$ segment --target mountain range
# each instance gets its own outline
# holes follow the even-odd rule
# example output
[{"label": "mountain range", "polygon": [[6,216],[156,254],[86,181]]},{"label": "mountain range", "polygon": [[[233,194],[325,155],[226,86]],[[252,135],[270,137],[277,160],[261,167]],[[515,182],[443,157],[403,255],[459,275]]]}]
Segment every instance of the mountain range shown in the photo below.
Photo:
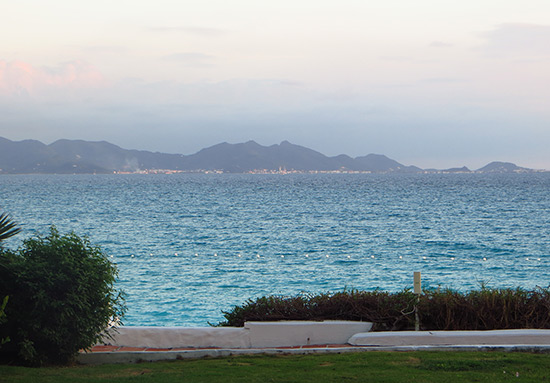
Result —
[{"label": "mountain range", "polygon": [[[90,141],[61,139],[48,145],[36,140],[13,141],[0,137],[0,174],[17,174],[50,173],[57,174],[133,172],[166,170],[190,172],[198,172],[215,171],[233,173],[291,171],[304,172],[339,172],[406,173],[437,172],[458,173],[469,173],[473,171],[465,167],[442,170],[428,169],[404,165],[383,155],[371,154],[354,158],[344,155],[329,157],[317,151],[285,141],[271,146],[263,146],[253,141],[235,144],[222,143],[203,149],[192,155],[173,154],[125,149],[105,141],[94,142]],[[493,162],[474,172],[491,173],[534,172],[535,170],[519,167],[512,163],[500,162]]]}]

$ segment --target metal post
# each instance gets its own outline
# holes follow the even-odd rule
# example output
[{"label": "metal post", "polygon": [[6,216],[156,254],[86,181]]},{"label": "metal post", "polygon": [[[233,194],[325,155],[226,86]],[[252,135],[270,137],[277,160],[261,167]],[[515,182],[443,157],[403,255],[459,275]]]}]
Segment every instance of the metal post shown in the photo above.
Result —
[{"label": "metal post", "polygon": [[416,303],[414,307],[415,317],[415,331],[419,331],[420,329],[420,322],[418,310],[418,305],[420,301],[420,295],[422,291],[421,288],[421,273],[419,272],[414,272],[414,294],[416,294]]}]

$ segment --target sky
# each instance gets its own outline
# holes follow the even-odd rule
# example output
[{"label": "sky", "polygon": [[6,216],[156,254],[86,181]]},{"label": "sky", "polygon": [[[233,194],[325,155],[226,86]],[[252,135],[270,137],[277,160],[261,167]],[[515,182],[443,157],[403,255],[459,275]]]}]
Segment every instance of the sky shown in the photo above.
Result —
[{"label": "sky", "polygon": [[286,140],[330,155],[347,154],[354,157],[371,153],[384,154],[406,165],[441,168],[467,166],[474,170],[493,160],[506,161],[533,168],[550,170],[550,0],[282,0],[266,2],[247,0],[176,0],[14,1],[0,0],[0,136],[13,140],[36,139],[48,144],[58,139],[106,140],[124,148],[188,154],[222,142],[238,143],[253,140],[267,146]]}]

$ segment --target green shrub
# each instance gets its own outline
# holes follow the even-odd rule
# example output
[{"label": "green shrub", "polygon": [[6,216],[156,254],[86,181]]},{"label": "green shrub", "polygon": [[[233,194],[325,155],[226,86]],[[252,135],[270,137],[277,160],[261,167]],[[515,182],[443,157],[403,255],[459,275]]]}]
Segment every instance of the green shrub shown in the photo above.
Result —
[{"label": "green shrub", "polygon": [[91,245],[86,238],[81,238],[73,233],[61,236],[53,226],[49,235],[26,240],[18,251],[0,250],[0,294],[10,296],[10,304],[6,307],[7,321],[0,328],[0,338],[9,336],[11,341],[3,346],[0,353],[3,359],[9,358],[24,363],[34,365],[67,363],[76,355],[79,350],[88,348],[98,341],[112,319],[122,317],[125,310],[123,296],[114,287],[117,270],[100,248]]},{"label": "green shrub", "polygon": [[414,304],[417,298],[409,289],[394,294],[383,291],[361,291],[353,290],[330,294],[306,295],[293,296],[289,297],[275,296],[261,297],[254,300],[250,299],[241,306],[236,306],[231,310],[223,313],[225,321],[219,323],[219,326],[243,326],[245,321],[309,320],[348,320],[367,321],[374,322],[376,330],[396,330],[405,329],[414,326]]},{"label": "green shrub", "polygon": [[354,320],[374,322],[373,331],[398,330],[412,330],[415,326],[415,306],[418,306],[421,330],[482,330],[532,328],[550,328],[550,289],[537,288],[533,290],[518,289],[495,289],[484,288],[463,293],[449,289],[441,290],[428,290],[418,297],[409,290],[393,293],[381,291],[346,291],[337,293],[287,297],[271,296],[251,299],[227,312],[223,312],[225,321],[219,323],[220,326],[243,326],[245,321],[310,320]]},{"label": "green shrub", "polygon": [[448,289],[440,291],[426,291],[420,300],[419,311],[423,329],[430,330],[483,330],[529,328],[550,328],[550,290],[542,288],[528,290],[519,288],[513,289],[497,289],[485,288],[462,293]]},{"label": "green shrub", "polygon": [[[9,298],[8,296],[7,296],[3,298],[2,304],[0,304],[0,325],[1,325],[6,322],[6,319],[5,308],[8,302]],[[0,347],[4,344],[10,341],[9,337],[5,337],[7,338],[0,338]]]},{"label": "green shrub", "polygon": [[[0,250],[3,241],[17,234],[21,231],[21,228],[10,218],[8,214],[4,213],[0,213]],[[5,296],[2,301],[0,305],[0,325],[6,322],[6,318],[5,309],[9,299],[9,296]],[[0,347],[11,339],[8,336],[4,338],[0,337]]]}]

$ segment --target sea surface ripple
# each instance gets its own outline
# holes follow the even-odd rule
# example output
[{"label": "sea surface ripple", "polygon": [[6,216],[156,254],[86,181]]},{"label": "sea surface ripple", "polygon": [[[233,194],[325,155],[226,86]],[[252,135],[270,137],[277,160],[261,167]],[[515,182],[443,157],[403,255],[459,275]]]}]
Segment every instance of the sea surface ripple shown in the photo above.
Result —
[{"label": "sea surface ripple", "polygon": [[53,223],[62,233],[71,231],[88,236],[93,243],[101,246],[119,267],[118,286],[126,292],[129,311],[124,320],[125,325],[202,326],[223,320],[222,311],[253,298],[269,294],[289,295],[358,289],[395,291],[412,287],[412,271],[421,271],[425,288],[449,287],[460,290],[476,289],[485,284],[491,287],[547,287],[550,282],[550,173],[531,174],[416,174],[412,175],[336,174],[248,175],[226,174],[119,175],[0,175],[0,208],[23,226],[23,233],[5,242],[6,247],[17,247],[23,239],[37,234],[44,235]]}]

